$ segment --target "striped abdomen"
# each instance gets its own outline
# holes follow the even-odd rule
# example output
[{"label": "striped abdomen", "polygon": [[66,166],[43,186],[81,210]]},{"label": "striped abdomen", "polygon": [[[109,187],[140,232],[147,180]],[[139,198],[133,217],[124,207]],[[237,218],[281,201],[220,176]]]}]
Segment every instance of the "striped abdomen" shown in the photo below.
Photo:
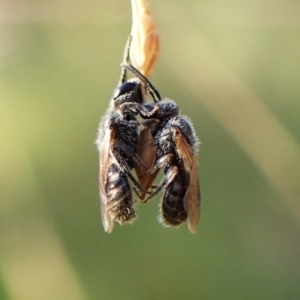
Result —
[{"label": "striped abdomen", "polygon": [[130,222],[134,218],[136,217],[135,211],[133,207],[133,200],[131,188],[127,177],[124,173],[123,174],[116,164],[112,164],[108,169],[107,176],[106,192],[107,196],[107,209],[113,219],[114,219],[121,224],[126,222]]},{"label": "striped abdomen", "polygon": [[187,214],[184,208],[183,201],[186,190],[181,175],[177,174],[175,178],[166,189],[162,203],[160,221],[166,226],[177,226],[179,225],[187,220]]}]

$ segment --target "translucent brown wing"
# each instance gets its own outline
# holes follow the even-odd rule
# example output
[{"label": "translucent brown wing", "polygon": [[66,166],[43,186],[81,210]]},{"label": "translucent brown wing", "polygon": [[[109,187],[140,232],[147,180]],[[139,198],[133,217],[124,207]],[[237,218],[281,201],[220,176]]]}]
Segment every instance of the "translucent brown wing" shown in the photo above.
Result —
[{"label": "translucent brown wing", "polygon": [[201,200],[200,187],[198,175],[198,155],[194,155],[194,162],[192,168],[190,172],[190,183],[184,198],[184,205],[188,213],[188,226],[191,233],[196,233],[198,222],[199,224],[200,212],[200,202]]},{"label": "translucent brown wing", "polygon": [[201,199],[200,190],[200,186],[198,176],[198,155],[192,147],[187,141],[185,137],[180,133],[176,139],[176,143],[179,155],[182,160],[186,178],[187,182],[187,189],[186,193],[184,197],[184,207],[188,214],[188,226],[191,233],[196,233],[197,226],[199,222],[200,214],[200,203]]},{"label": "translucent brown wing", "polygon": [[106,192],[107,176],[108,169],[110,165],[111,161],[111,155],[110,150],[114,142],[115,132],[112,125],[111,127],[109,123],[109,118],[106,118],[101,126],[101,129],[98,136],[99,154],[99,190],[100,196],[101,214],[102,222],[105,232],[111,233],[113,229],[114,222],[107,210],[107,202],[108,204]]},{"label": "translucent brown wing", "polygon": [[[138,164],[134,167],[140,184],[142,188],[146,191],[151,187],[153,182],[156,177],[159,170],[154,171],[156,172],[146,174],[147,170],[151,168],[155,164],[156,154],[156,148],[153,137],[149,129],[145,128],[140,132],[137,150],[137,154],[140,158],[144,165]],[[145,197],[145,192],[141,192],[141,200],[143,201]]]}]

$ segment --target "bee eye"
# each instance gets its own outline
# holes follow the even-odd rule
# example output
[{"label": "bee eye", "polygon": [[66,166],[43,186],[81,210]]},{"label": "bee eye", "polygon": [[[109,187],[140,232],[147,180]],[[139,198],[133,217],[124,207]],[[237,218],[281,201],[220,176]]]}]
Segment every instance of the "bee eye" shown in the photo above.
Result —
[{"label": "bee eye", "polygon": [[149,112],[153,110],[155,107],[151,102],[151,104],[147,103],[143,105],[143,109],[145,112]]},{"label": "bee eye", "polygon": [[115,90],[113,97],[115,99],[122,95],[126,94],[130,92],[136,88],[137,84],[138,83],[130,82],[126,82],[124,83]]}]

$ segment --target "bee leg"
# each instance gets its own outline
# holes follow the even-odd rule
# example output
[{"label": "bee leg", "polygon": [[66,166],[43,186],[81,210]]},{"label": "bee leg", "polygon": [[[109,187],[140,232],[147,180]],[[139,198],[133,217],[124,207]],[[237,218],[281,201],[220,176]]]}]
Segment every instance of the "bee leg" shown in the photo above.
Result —
[{"label": "bee leg", "polygon": [[[119,167],[123,173],[130,173],[131,167],[131,163],[126,159],[120,155],[119,151],[113,149],[112,152],[117,161]],[[134,164],[138,164],[142,165],[146,170],[147,168],[143,165],[142,161],[139,156],[135,153],[130,153],[132,152],[130,148],[129,148],[127,153],[130,161],[131,158],[133,163]],[[122,143],[121,146],[121,147],[125,149],[126,152],[128,146]]]},{"label": "bee leg", "polygon": [[127,124],[132,125],[140,126],[141,124],[141,122],[132,120],[127,121]]},{"label": "bee leg", "polygon": [[142,166],[146,171],[147,169],[147,168],[144,164],[140,157],[136,154],[132,156],[132,157],[134,161],[135,165],[139,165]]},{"label": "bee leg", "polygon": [[132,182],[135,186],[135,187],[144,193],[149,194],[150,194],[150,193],[143,189],[139,183],[133,176],[130,172],[127,174],[127,175]]},{"label": "bee leg", "polygon": [[[136,120],[118,120],[117,123],[118,125],[122,124],[123,125],[129,125],[127,124],[131,125],[140,126],[141,124],[142,123]],[[120,108],[122,111],[123,114],[124,108],[125,106],[122,104],[121,103]]]},{"label": "bee leg", "polygon": [[158,110],[159,112],[160,107],[159,109],[158,105],[154,105],[154,108],[150,111],[147,110],[142,106],[139,107],[139,112],[142,118],[147,118],[152,117]]},{"label": "bee leg", "polygon": [[144,202],[146,202],[150,199],[157,195],[161,190],[165,188],[174,180],[178,173],[178,169],[176,166],[173,166],[169,167],[162,181],[153,193],[147,198],[146,198]]},{"label": "bee leg", "polygon": [[126,112],[131,111],[134,113],[136,113],[140,110],[139,105],[138,103],[133,103],[128,102],[124,103],[120,105],[119,106],[120,111],[123,116]]},{"label": "bee leg", "polygon": [[[139,197],[137,198],[142,199],[142,197],[140,193],[139,193],[137,188],[135,187],[133,187],[133,188],[134,193]],[[136,201],[135,200],[135,202],[136,202]]]},{"label": "bee leg", "polygon": [[[132,188],[134,192],[138,197],[141,201],[141,203],[145,203],[144,199],[143,201],[144,196],[141,194],[140,193],[137,187],[133,186]],[[147,192],[143,190],[142,189],[142,193],[145,194],[150,194],[152,193],[152,189],[151,192]]]},{"label": "bee leg", "polygon": [[127,175],[129,172],[130,174],[130,167],[127,160],[120,155],[119,151],[112,149],[112,153],[116,160],[117,164],[121,171],[123,173]]},{"label": "bee leg", "polygon": [[173,157],[173,154],[169,154],[162,157],[158,160],[157,159],[156,163],[143,174],[141,175],[144,176],[150,174],[154,172],[158,169],[165,169],[170,163]]}]

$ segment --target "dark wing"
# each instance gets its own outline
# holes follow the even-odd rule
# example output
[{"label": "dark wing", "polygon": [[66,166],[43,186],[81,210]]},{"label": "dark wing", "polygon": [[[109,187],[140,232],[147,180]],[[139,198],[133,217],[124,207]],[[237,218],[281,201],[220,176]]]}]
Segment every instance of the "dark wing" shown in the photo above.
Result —
[{"label": "dark wing", "polygon": [[[141,160],[142,164],[138,164],[134,167],[140,184],[142,188],[146,191],[151,187],[153,182],[156,177],[159,170],[157,170],[152,173],[146,173],[150,168],[154,166],[156,157],[156,150],[155,141],[149,129],[145,128],[140,132],[137,150],[137,154]],[[145,192],[141,192],[141,200],[145,199]]]},{"label": "dark wing", "polygon": [[179,134],[178,139],[176,139],[176,143],[179,155],[183,163],[184,170],[185,174],[185,178],[187,181],[187,190],[183,200],[185,209],[188,214],[188,226],[191,233],[196,233],[197,226],[199,222],[200,214],[200,203],[201,199],[200,192],[200,186],[198,176],[198,155],[194,151],[191,145],[187,141],[184,135]]},{"label": "dark wing", "polygon": [[105,232],[111,233],[113,229],[114,225],[114,221],[107,210],[107,205],[108,201],[107,200],[106,189],[108,168],[109,168],[111,161],[111,155],[110,151],[113,145],[115,136],[115,131],[113,127],[109,123],[109,119],[104,120],[100,130],[98,138],[99,152],[99,190],[100,196],[101,214],[102,222]]}]

